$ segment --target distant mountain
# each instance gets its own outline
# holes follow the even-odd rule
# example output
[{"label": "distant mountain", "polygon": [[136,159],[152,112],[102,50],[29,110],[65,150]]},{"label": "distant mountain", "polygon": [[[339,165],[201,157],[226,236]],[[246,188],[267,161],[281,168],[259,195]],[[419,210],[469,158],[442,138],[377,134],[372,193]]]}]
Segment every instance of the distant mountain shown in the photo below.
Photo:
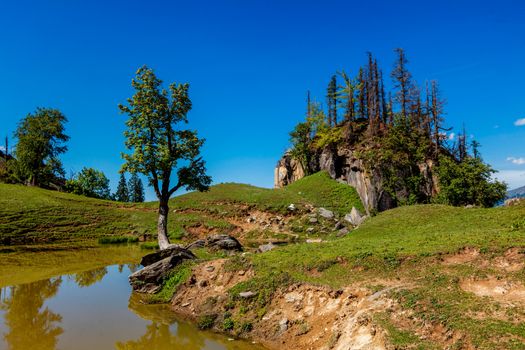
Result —
[{"label": "distant mountain", "polygon": [[525,198],[525,186],[524,186],[508,191],[507,194],[507,198],[514,198],[518,197],[521,198]]}]

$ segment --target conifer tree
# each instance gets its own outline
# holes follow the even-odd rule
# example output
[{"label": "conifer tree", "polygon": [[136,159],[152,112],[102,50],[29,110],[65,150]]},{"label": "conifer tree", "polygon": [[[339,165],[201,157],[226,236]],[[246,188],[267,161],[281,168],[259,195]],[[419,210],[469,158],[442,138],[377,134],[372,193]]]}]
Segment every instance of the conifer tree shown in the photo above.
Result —
[{"label": "conifer tree", "polygon": [[396,100],[399,104],[401,108],[401,114],[406,122],[408,118],[408,112],[410,101],[410,93],[412,86],[411,75],[406,66],[408,61],[402,48],[399,48],[394,50],[398,54],[397,60],[391,75],[394,81],[394,87],[398,90],[396,96]]},{"label": "conifer tree", "polygon": [[130,178],[128,187],[129,189],[129,201],[132,202],[144,202],[144,190],[142,182],[138,175],[136,173],[132,173]]},{"label": "conifer tree", "polygon": [[337,125],[337,103],[338,105],[337,96],[337,80],[335,75],[333,75],[330,80],[330,82],[327,88],[327,95],[328,123],[331,127]]},{"label": "conifer tree", "polygon": [[367,86],[365,80],[365,74],[363,68],[360,68],[359,71],[357,78],[358,86],[357,85],[358,95],[358,114],[360,118],[368,118],[367,103]]},{"label": "conifer tree", "polygon": [[451,130],[449,129],[444,129],[442,126],[444,119],[443,117],[445,101],[441,98],[438,83],[435,81],[431,81],[431,104],[430,111],[432,124],[434,144],[434,155],[436,162],[439,158],[441,143],[441,132]]},{"label": "conifer tree", "polygon": [[121,172],[119,181],[115,195],[115,200],[122,202],[128,202],[130,201],[129,196],[128,186],[125,177],[124,173],[122,173]]}]

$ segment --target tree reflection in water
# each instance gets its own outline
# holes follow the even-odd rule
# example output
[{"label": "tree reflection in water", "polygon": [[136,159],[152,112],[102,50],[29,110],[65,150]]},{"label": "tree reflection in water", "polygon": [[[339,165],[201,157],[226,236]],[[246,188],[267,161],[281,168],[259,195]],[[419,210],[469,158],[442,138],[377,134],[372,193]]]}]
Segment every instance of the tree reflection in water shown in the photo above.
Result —
[{"label": "tree reflection in water", "polygon": [[99,268],[81,272],[74,275],[74,280],[79,287],[88,287],[102,280],[107,273],[108,272],[106,267],[102,267],[104,268]]},{"label": "tree reflection in water", "polygon": [[193,326],[189,324],[177,322],[176,330],[173,334],[169,326],[176,322],[175,314],[169,310],[168,305],[149,305],[144,303],[140,295],[132,293],[129,300],[129,309],[143,319],[150,320],[151,324],[147,325],[145,334],[136,340],[131,340],[124,342],[117,342],[115,346],[119,350],[128,350],[149,349],[153,350],[184,349],[191,350],[204,349],[206,337]]},{"label": "tree reflection in water", "polygon": [[53,297],[57,292],[62,282],[62,278],[51,278],[53,279],[44,280],[2,289],[2,298],[0,306],[5,312],[5,324],[9,331],[4,334],[4,338],[10,350],[25,350],[29,349],[38,350],[46,350],[55,349],[58,340],[58,336],[63,333],[63,329],[57,325],[62,320],[62,316],[51,311],[47,307],[42,309],[44,304],[47,299]]}]

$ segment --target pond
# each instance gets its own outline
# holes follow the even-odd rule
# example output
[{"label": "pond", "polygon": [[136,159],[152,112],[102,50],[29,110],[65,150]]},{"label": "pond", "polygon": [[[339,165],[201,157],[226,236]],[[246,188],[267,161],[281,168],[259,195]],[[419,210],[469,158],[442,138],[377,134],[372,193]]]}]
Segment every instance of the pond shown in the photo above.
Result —
[{"label": "pond", "polygon": [[149,305],[142,302],[140,295],[133,294],[128,283],[128,275],[140,266],[134,264],[121,264],[95,268],[75,273],[71,273],[1,288],[0,305],[0,348],[16,350],[37,349],[41,350],[60,349],[149,349],[153,350],[160,349],[255,349],[255,345],[246,342],[234,340],[212,333],[200,331],[192,324],[178,320],[176,315],[170,310],[168,305]]}]

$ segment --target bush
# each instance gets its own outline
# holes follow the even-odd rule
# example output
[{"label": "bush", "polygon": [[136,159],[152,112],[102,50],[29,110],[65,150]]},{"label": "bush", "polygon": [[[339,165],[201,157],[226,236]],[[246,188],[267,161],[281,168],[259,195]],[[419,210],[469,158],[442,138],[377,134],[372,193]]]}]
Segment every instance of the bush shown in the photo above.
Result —
[{"label": "bush", "polygon": [[98,239],[98,243],[101,244],[115,244],[130,243],[134,243],[138,242],[138,237],[128,236],[109,236],[107,237],[102,237]]},{"label": "bush", "polygon": [[506,195],[507,185],[501,182],[492,180],[491,175],[497,172],[488,165],[484,163],[478,158],[467,157],[462,162],[458,162],[448,157],[440,157],[440,161],[437,169],[440,191],[435,200],[438,203],[457,206],[472,205],[487,207],[491,207],[500,201],[504,199]]}]

